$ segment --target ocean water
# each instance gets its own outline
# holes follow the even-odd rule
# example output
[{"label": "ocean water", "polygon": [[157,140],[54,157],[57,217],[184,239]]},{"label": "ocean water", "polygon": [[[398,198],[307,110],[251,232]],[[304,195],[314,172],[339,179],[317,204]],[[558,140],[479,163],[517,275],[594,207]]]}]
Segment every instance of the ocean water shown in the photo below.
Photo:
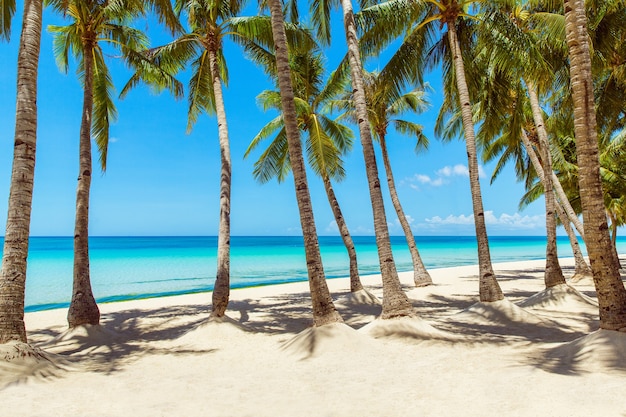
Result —
[{"label": "ocean water", "polygon": [[[91,237],[90,242],[90,263],[93,292],[98,302],[116,301],[208,291],[213,288],[216,271],[217,237]],[[231,237],[231,286],[235,288],[307,280],[307,275],[302,237],[240,237]],[[33,311],[66,307],[71,297],[73,258],[73,239],[69,237],[32,237],[29,250],[26,292],[26,311]],[[473,264],[477,263],[476,239],[471,236],[451,236],[419,237],[415,238],[426,268],[435,268]],[[507,237],[495,236],[489,238],[492,262],[545,259],[545,237]],[[340,236],[319,238],[326,276],[330,279],[348,276],[348,257]],[[377,251],[374,237],[354,236],[360,273],[364,275],[379,273]],[[393,251],[398,271],[412,270],[411,258],[404,237],[391,237]],[[558,244],[559,257],[572,256],[567,237],[559,237]],[[618,252],[626,253],[626,238],[618,238]]]}]

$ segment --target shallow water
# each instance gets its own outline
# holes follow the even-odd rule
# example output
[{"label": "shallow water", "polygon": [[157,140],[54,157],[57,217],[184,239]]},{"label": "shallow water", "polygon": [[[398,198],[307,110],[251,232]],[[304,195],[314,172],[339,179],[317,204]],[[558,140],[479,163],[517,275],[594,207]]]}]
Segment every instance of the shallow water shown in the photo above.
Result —
[{"label": "shallow water", "polygon": [[[217,237],[91,237],[90,242],[90,259],[91,277],[94,294],[99,302],[143,298],[206,291],[211,290],[215,281]],[[307,276],[302,237],[236,237],[231,237],[231,283],[234,288],[306,280]],[[26,312],[67,306],[71,297],[73,242],[72,237],[32,237],[30,245],[28,263],[26,297]],[[478,263],[475,238],[471,236],[416,237],[421,257],[427,268],[451,267]],[[495,236],[489,238],[492,262],[531,260],[545,258],[545,237],[512,237]],[[348,276],[348,257],[340,236],[319,238],[326,276],[331,278]],[[375,237],[354,236],[361,275],[379,273]],[[394,236],[391,243],[398,271],[412,270],[411,258],[404,237]],[[572,256],[567,237],[560,237],[558,241],[559,256],[565,257]],[[626,251],[626,238],[618,239],[618,250],[622,253]]]}]

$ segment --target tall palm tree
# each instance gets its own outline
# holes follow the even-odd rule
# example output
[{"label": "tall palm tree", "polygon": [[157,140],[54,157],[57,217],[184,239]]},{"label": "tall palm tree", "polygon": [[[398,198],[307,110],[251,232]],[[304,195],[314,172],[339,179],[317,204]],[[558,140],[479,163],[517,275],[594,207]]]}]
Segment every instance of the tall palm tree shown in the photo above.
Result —
[{"label": "tall palm tree", "polygon": [[402,42],[390,61],[391,65],[405,67],[401,74],[413,77],[416,81],[421,82],[422,72],[428,58],[431,66],[444,60],[444,77],[454,77],[456,90],[446,98],[449,105],[453,103],[452,94],[456,96],[457,108],[460,108],[462,125],[466,146],[471,194],[478,251],[479,273],[479,295],[482,302],[500,301],[504,296],[494,274],[491,260],[479,179],[477,152],[470,94],[465,71],[459,33],[467,40],[466,36],[471,23],[468,18],[471,1],[444,0],[438,1],[416,0],[391,0],[366,8],[361,12],[363,23],[370,35],[365,50],[373,52],[394,40],[399,36],[403,36]]},{"label": "tall palm tree", "polygon": [[189,31],[167,45],[153,49],[149,52],[150,57],[161,63],[167,62],[177,70],[184,70],[191,61],[192,74],[189,83],[189,102],[187,131],[191,131],[200,114],[204,112],[216,116],[221,160],[220,187],[220,212],[218,232],[217,262],[216,279],[212,296],[212,317],[224,317],[228,305],[230,293],[230,205],[232,168],[231,163],[229,135],[222,86],[228,84],[228,73],[223,52],[223,42],[230,32],[230,20],[239,14],[246,4],[242,1],[202,0],[176,0],[174,9],[177,15],[186,14]]},{"label": "tall palm tree", "polygon": [[[333,180],[339,181],[345,177],[345,171],[343,167],[342,155],[348,152],[352,146],[353,133],[350,129],[332,119],[326,114],[329,100],[344,90],[345,82],[341,67],[322,86],[324,69],[321,53],[310,49],[300,50],[292,47],[291,59],[295,99],[297,104],[298,124],[303,134],[306,134],[306,150],[309,163],[315,173],[322,179],[327,196],[341,236],[349,256],[349,271],[351,292],[363,291],[363,287],[359,275],[355,246],[344,218],[332,185]],[[254,175],[256,179],[263,183],[275,177],[281,183],[291,169],[286,143],[284,120],[281,114],[263,127],[253,140],[243,156],[246,157],[266,139],[273,136],[272,142],[255,163]],[[264,109],[274,109],[280,111],[280,94],[275,91],[264,91],[258,97]]]},{"label": "tall palm tree", "polygon": [[[389,232],[372,138],[372,134],[368,119],[363,77],[363,67],[353,7],[351,0],[340,0],[343,15],[344,31],[348,50],[347,54],[354,94],[353,98],[358,119],[358,128],[364,159],[372,208],[376,240],[383,287],[383,297],[381,318],[385,319],[394,317],[413,316],[415,312],[401,286],[392,252]],[[312,20],[320,40],[326,43],[330,43],[330,12],[335,4],[335,0],[314,0],[310,3]]]},{"label": "tall palm tree", "polygon": [[89,204],[92,169],[92,155],[91,142],[92,134],[99,150],[101,168],[106,171],[110,121],[116,118],[116,110],[112,98],[113,82],[106,63],[102,43],[106,44],[122,53],[129,65],[145,63],[138,52],[147,48],[147,39],[144,34],[128,25],[134,18],[145,16],[152,8],[158,13],[159,19],[173,29],[180,27],[167,0],[153,0],[146,2],[131,0],[114,0],[107,2],[95,0],[80,1],[76,0],[48,0],[54,10],[70,19],[70,24],[66,26],[49,26],[50,31],[54,34],[54,46],[58,64],[64,73],[68,70],[70,52],[79,60],[78,73],[83,86],[83,105],[79,140],[79,172],[76,199],[76,211],[74,237],[74,264],[72,297],[68,313],[68,323],[70,328],[86,324],[94,325],[99,324],[100,313],[91,288],[89,261]]},{"label": "tall palm tree", "polygon": [[[365,72],[363,77],[370,125],[374,137],[380,145],[383,162],[392,203],[406,238],[413,264],[414,282],[417,287],[432,285],[432,279],[425,266],[418,251],[414,236],[399,199],[388,153],[386,139],[389,125],[393,126],[399,133],[415,136],[417,140],[415,151],[427,148],[429,140],[422,134],[422,126],[412,122],[397,117],[411,110],[417,114],[427,109],[426,90],[416,89],[403,94],[394,84],[389,82],[386,76],[390,69],[386,67],[379,73]],[[353,121],[357,121],[352,99],[342,105],[347,111]]]},{"label": "tall palm tree", "polygon": [[[17,96],[13,162],[8,205],[8,212],[2,259],[2,268],[0,278],[0,344],[12,341],[27,342],[24,319],[25,289],[31,211],[35,164],[37,129],[37,81],[42,23],[42,0],[24,0],[22,27],[17,66]],[[12,17],[15,11],[15,1],[2,2],[2,24],[0,28],[0,37],[9,40]]]},{"label": "tall palm tree", "polygon": [[567,41],[569,50],[572,96],[574,107],[574,120],[581,200],[583,211],[585,238],[598,298],[601,329],[617,330],[626,328],[626,289],[621,279],[614,254],[606,250],[611,244],[605,211],[601,180],[596,119],[591,62],[587,29],[587,18],[585,12],[585,3],[581,0],[564,0]]},{"label": "tall palm tree", "polygon": [[279,0],[267,0],[271,16],[271,25],[274,43],[276,61],[277,75],[289,155],[293,174],[303,236],[313,311],[314,326],[320,326],[335,323],[339,323],[343,321],[334,306],[325,278],[306,175],[297,121],[297,115],[288,52],[288,47],[282,5]]},{"label": "tall palm tree", "polygon": [[[504,4],[489,11],[484,20],[487,29],[479,33],[478,47],[486,51],[489,74],[503,73],[503,76],[493,75],[485,79],[497,78],[505,89],[514,90],[505,95],[506,98],[512,98],[516,101],[519,96],[528,96],[527,105],[510,105],[506,107],[521,114],[511,118],[531,126],[508,125],[514,132],[510,135],[516,143],[512,146],[519,146],[519,135],[526,134],[525,129],[530,129],[535,138],[541,166],[534,168],[539,173],[543,173],[541,182],[543,186],[546,215],[546,267],[544,275],[546,287],[549,288],[566,282],[558,259],[556,239],[556,198],[553,190],[552,171],[552,163],[548,136],[544,121],[544,113],[539,100],[539,86],[549,88],[554,82],[553,72],[541,52],[539,46],[559,42],[551,39],[539,39],[539,34],[551,33],[550,28],[530,28],[530,12],[514,3],[510,5]],[[507,129],[506,124],[488,114],[483,116],[486,125],[491,124],[499,125],[500,129]],[[489,97],[499,93],[491,91],[482,95]],[[480,107],[493,110],[494,105],[484,105]],[[530,117],[526,117],[525,110],[530,107]],[[522,51],[518,54],[511,53],[512,49]],[[495,86],[489,84],[488,89],[493,90]],[[485,132],[494,129],[480,129]],[[530,118],[531,123],[525,121]]]}]

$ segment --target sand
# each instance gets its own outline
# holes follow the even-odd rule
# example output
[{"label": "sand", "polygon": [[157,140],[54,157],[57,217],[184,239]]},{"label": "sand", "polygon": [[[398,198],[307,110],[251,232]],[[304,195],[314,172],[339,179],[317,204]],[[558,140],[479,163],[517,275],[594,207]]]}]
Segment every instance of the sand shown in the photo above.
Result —
[{"label": "sand", "polygon": [[[2,416],[248,416],[252,417],[347,416],[626,416],[626,333],[599,330],[594,288],[588,279],[544,292],[543,260],[493,265],[507,299],[494,303],[478,303],[477,266],[430,270],[435,285],[421,288],[412,287],[412,272],[400,273],[401,280],[418,313],[418,318],[379,321],[381,291],[380,276],[362,277],[369,294],[350,295],[348,278],[329,280],[329,286],[345,323],[312,329],[307,282],[233,290],[227,319],[208,321],[211,295],[207,293],[101,305],[102,325],[66,331],[65,309],[26,314],[29,342],[39,350],[32,352],[20,345],[4,345],[0,351],[0,393]],[[565,276],[573,276],[573,259],[562,260]]]}]

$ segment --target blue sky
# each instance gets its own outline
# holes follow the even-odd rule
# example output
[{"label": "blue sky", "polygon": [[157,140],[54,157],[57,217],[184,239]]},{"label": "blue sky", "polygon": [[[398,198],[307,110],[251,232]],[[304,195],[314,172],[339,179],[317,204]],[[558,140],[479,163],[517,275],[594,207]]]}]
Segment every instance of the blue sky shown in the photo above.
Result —
[{"label": "blue sky", "polygon": [[[215,119],[202,116],[190,135],[186,134],[186,100],[176,101],[168,93],[157,95],[142,86],[117,103],[120,118],[112,126],[106,175],[99,171],[95,154],[90,209],[90,234],[95,236],[110,235],[216,235],[218,220],[219,152]],[[39,125],[35,185],[31,229],[32,236],[69,236],[73,234],[76,180],[78,169],[78,140],[82,95],[73,64],[68,75],[60,73],[53,58],[51,34],[44,29],[39,72]],[[409,118],[423,125],[431,143],[429,151],[417,156],[413,151],[415,140],[390,132],[388,146],[400,198],[416,235],[470,235],[474,234],[465,145],[461,140],[444,144],[435,139],[433,129],[441,94],[440,84],[435,74],[429,80],[434,90],[431,94],[432,108],[429,112]],[[280,185],[275,182],[259,185],[252,177],[254,156],[244,161],[243,154],[252,138],[274,114],[265,113],[257,106],[256,97],[263,89],[272,87],[261,70],[247,61],[238,48],[230,44],[227,48],[231,85],[224,91],[232,151],[233,173],[231,222],[233,235],[301,235],[292,177]],[[506,169],[491,186],[489,180],[493,166],[486,164],[481,184],[489,234],[495,235],[545,235],[543,199],[520,212],[517,206],[524,187],[517,183],[511,169]],[[6,220],[14,131],[16,61],[22,3],[19,3],[11,43],[0,43],[0,125],[0,210],[2,231]],[[373,235],[373,223],[361,146],[357,136],[353,152],[345,159],[347,178],[335,186],[338,199],[352,233],[356,235]],[[320,179],[308,174],[319,235],[338,234]],[[335,20],[334,46],[327,54],[330,69],[346,51],[340,20]],[[391,235],[403,234],[390,201],[386,196],[386,209]],[[116,86],[121,88],[129,76],[121,63],[111,60]],[[44,27],[60,20],[45,12]],[[148,27],[152,37],[160,33],[159,27]],[[379,162],[381,182],[385,186],[383,167]]]}]

